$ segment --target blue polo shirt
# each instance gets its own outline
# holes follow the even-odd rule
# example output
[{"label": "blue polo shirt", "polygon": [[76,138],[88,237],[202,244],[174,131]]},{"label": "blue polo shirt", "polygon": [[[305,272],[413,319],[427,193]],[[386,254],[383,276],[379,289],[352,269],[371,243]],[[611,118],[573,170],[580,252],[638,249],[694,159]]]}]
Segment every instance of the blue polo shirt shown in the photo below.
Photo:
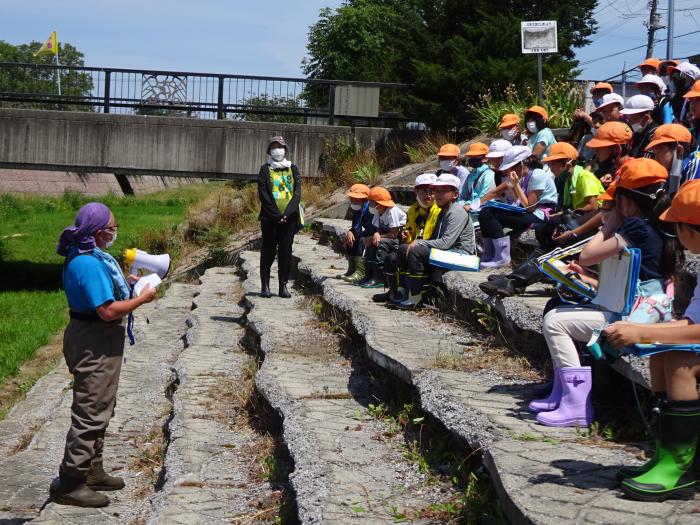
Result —
[{"label": "blue polo shirt", "polygon": [[71,260],[64,272],[63,283],[68,303],[71,309],[82,311],[92,311],[108,302],[115,301],[114,286],[111,278],[104,264],[91,254],[77,256]]}]

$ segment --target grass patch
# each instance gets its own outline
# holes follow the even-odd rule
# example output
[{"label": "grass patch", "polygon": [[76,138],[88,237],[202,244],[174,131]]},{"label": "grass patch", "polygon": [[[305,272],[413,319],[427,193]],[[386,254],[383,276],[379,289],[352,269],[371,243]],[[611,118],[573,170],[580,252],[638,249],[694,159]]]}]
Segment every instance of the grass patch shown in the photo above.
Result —
[{"label": "grass patch", "polygon": [[[49,342],[64,327],[68,320],[65,296],[61,288],[62,258],[54,252],[62,228],[72,224],[77,210],[85,203],[95,200],[103,202],[112,210],[120,226],[117,240],[110,251],[120,261],[124,248],[137,247],[152,253],[170,253],[175,265],[190,253],[205,247],[219,251],[233,232],[249,223],[252,217],[257,218],[257,193],[254,185],[237,187],[222,183],[207,183],[180,187],[144,196],[106,196],[98,198],[87,197],[75,192],[68,192],[61,197],[20,197],[0,194],[0,271],[5,276],[0,283],[0,351],[0,384],[18,373],[23,362],[34,357],[38,349]],[[36,381],[39,368],[45,373],[48,369],[35,366],[26,378],[10,383],[11,389],[0,389],[0,419],[24,393],[22,389]]]}]

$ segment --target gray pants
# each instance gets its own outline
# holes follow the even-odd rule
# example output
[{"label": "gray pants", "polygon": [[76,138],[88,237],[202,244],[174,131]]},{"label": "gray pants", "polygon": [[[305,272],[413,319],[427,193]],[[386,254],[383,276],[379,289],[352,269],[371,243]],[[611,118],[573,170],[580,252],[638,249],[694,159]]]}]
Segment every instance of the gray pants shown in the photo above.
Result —
[{"label": "gray pants", "polygon": [[123,325],[117,323],[89,322],[71,319],[64,333],[63,353],[69,370],[73,377],[73,401],[71,409],[71,425],[67,435],[64,457],[59,471],[74,478],[85,479],[93,458],[101,456],[105,432],[114,411],[125,342]]}]

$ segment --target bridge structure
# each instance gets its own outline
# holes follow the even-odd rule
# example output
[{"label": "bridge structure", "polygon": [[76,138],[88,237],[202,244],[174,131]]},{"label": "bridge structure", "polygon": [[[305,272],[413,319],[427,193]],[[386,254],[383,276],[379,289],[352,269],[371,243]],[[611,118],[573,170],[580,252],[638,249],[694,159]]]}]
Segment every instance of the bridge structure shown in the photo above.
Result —
[{"label": "bridge structure", "polygon": [[[0,63],[0,167],[18,170],[49,170],[79,173],[112,173],[118,176],[141,175],[227,179],[249,179],[257,176],[270,137],[282,133],[290,145],[292,159],[307,177],[317,176],[326,141],[355,141],[367,149],[381,147],[409,119],[399,111],[381,111],[381,107],[397,108],[406,85],[183,72]],[[62,93],[57,92],[57,77],[61,76]]]}]

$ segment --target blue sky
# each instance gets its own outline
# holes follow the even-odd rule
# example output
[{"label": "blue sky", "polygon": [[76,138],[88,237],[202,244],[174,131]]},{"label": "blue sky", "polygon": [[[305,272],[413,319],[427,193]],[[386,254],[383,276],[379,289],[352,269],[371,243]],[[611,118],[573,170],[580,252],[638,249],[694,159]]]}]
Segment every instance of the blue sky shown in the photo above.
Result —
[{"label": "blue sky", "polygon": [[[301,76],[300,62],[304,55],[308,28],[317,19],[319,8],[340,6],[341,0],[268,0],[264,2],[245,0],[191,0],[123,0],[117,1],[97,0],[2,0],[0,23],[0,38],[14,44],[44,39],[56,28],[60,40],[69,41],[85,53],[86,65],[281,76]],[[648,18],[647,0],[600,0],[596,12],[601,27],[592,45],[578,51],[578,57],[583,62],[646,43],[646,29],[641,23]],[[644,57],[644,48],[612,58],[596,61],[582,68],[584,78],[600,79],[616,75],[626,60],[628,66],[638,63]],[[697,0],[676,0],[676,35],[700,29],[700,7]],[[700,55],[700,33],[675,40],[675,56]],[[665,43],[657,44],[655,56],[665,55]],[[660,0],[660,7],[666,8],[666,0]]]}]

